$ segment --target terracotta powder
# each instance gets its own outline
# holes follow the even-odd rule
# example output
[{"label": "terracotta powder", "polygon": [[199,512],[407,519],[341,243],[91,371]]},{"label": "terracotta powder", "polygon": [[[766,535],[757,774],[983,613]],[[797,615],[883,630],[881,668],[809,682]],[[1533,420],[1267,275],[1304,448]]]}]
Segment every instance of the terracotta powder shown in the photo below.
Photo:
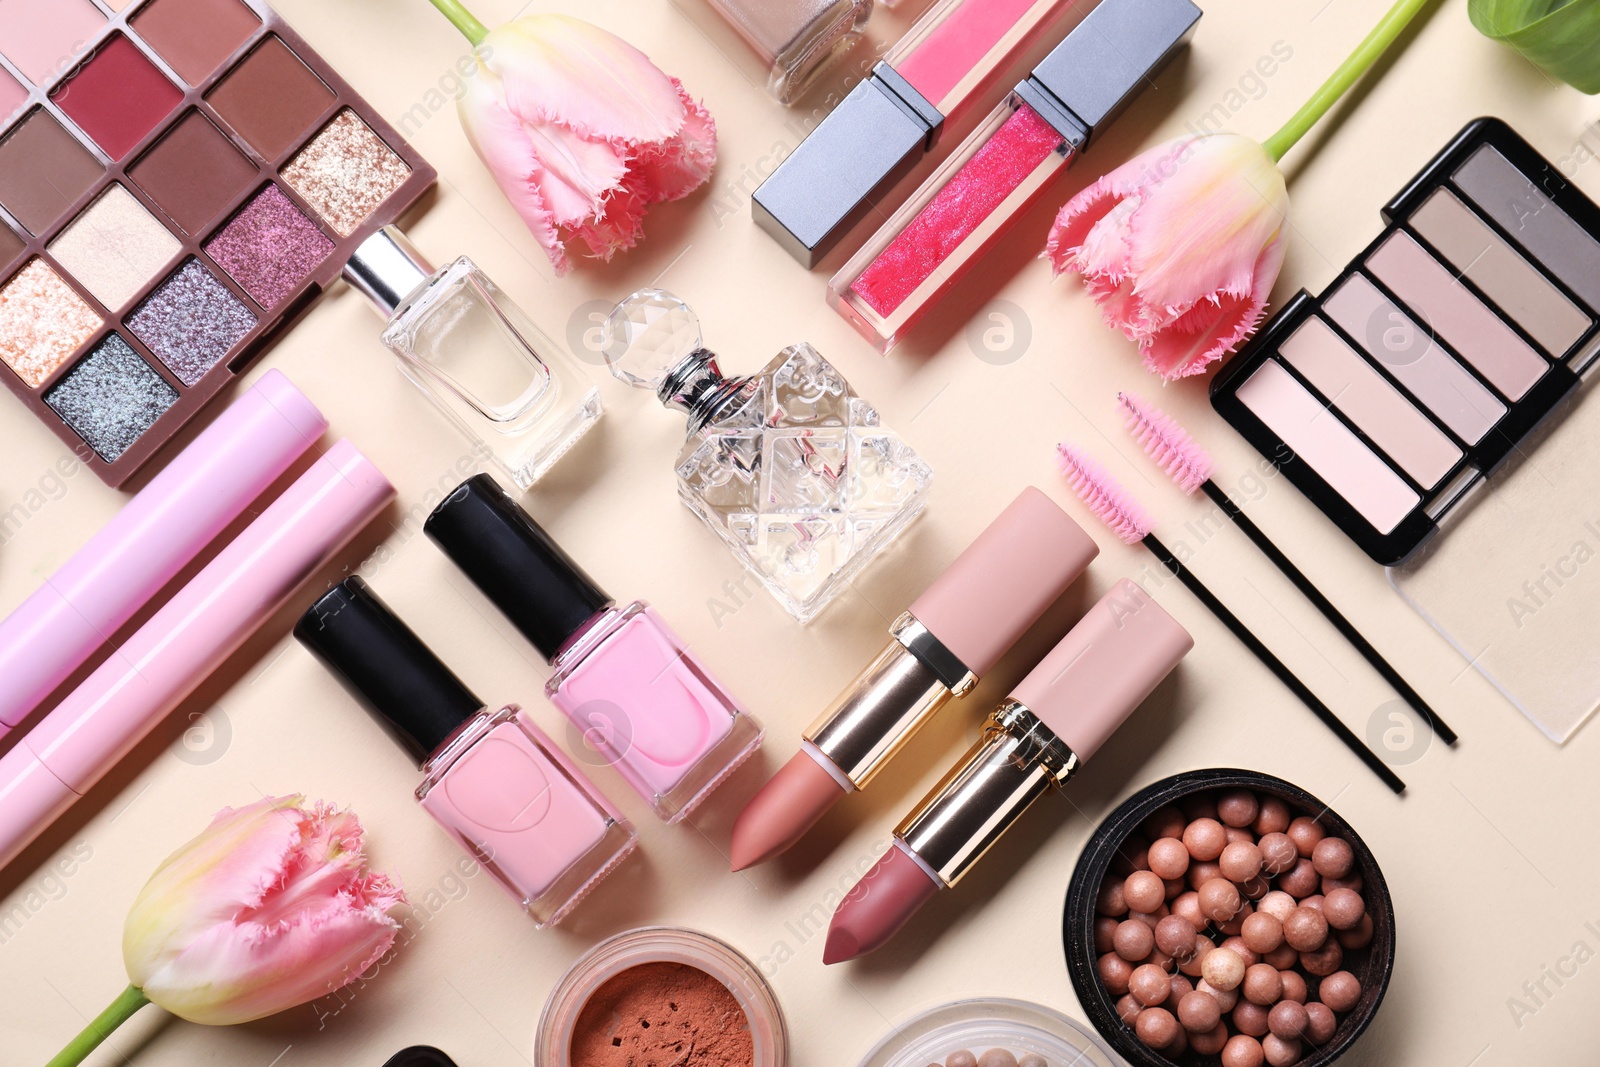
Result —
[{"label": "terracotta powder", "polygon": [[754,1067],[754,1049],[748,1019],[731,992],[716,978],[693,966],[669,962],[652,962],[625,970],[604,983],[586,1003],[576,1023],[570,1051],[572,1067]]}]

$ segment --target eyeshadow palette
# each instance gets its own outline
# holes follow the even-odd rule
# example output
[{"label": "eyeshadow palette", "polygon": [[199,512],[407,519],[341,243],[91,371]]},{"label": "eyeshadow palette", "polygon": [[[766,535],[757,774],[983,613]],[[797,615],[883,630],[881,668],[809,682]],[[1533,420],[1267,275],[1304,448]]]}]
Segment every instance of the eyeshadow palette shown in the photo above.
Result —
[{"label": "eyeshadow palette", "polygon": [[106,483],[119,486],[314,302],[365,237],[397,219],[435,180],[434,170],[264,3],[251,0],[0,0],[0,376]]},{"label": "eyeshadow palette", "polygon": [[1600,210],[1504,122],[1487,117],[1471,123],[1383,210],[1386,228],[1319,297],[1299,292],[1216,377],[1210,390],[1213,406],[1374,559],[1386,565],[1402,562],[1432,537],[1447,514],[1527,441],[1536,427],[1570,397],[1600,350]]}]

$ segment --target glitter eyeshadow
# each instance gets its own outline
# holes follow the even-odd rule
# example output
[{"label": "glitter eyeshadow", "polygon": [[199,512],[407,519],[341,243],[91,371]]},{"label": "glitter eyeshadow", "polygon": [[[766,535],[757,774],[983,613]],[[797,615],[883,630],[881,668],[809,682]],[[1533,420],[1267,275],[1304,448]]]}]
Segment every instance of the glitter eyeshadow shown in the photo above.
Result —
[{"label": "glitter eyeshadow", "polygon": [[50,254],[106,307],[114,311],[126,305],[181,249],[180,241],[122,186],[114,183],[49,245]]},{"label": "glitter eyeshadow", "polygon": [[352,111],[346,108],[332,121],[282,170],[283,179],[342,236],[350,236],[411,176],[410,168]]},{"label": "glitter eyeshadow", "polygon": [[104,324],[100,316],[42,260],[34,257],[0,291],[0,358],[31,388],[38,388],[58,369]]},{"label": "glitter eyeshadow", "polygon": [[72,368],[45,396],[45,402],[107,462],[115,461],[144,434],[177,399],[177,391],[158,374],[117,334],[111,334],[89,355]]},{"label": "glitter eyeshadow", "polygon": [[205,245],[205,251],[262,307],[270,310],[286,299],[333,250],[333,242],[274,185],[269,185]]},{"label": "glitter eyeshadow", "polygon": [[127,320],[128,329],[187,386],[193,386],[243,339],[259,321],[242,300],[237,297],[199,261],[192,258],[160,285]]}]

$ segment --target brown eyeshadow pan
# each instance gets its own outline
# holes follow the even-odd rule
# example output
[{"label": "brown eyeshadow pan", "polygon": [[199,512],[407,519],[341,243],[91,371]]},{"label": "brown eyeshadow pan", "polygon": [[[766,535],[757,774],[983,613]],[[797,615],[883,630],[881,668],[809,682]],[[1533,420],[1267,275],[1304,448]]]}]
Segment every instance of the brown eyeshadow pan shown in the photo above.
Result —
[{"label": "brown eyeshadow pan", "polygon": [[0,144],[0,201],[32,234],[42,234],[91,188],[102,175],[104,168],[77,139],[46,111],[34,110]]},{"label": "brown eyeshadow pan", "polygon": [[277,38],[271,35],[259,45],[213,89],[206,99],[223,120],[265,159],[275,162],[294,146],[334,101],[334,93]]},{"label": "brown eyeshadow pan", "polygon": [[256,182],[259,171],[205,115],[192,109],[130,169],[130,178],[186,233],[197,237],[234,201]]},{"label": "brown eyeshadow pan", "polygon": [[131,22],[139,35],[190,85],[199,85],[246,41],[260,24],[260,19],[238,0],[150,0]]}]

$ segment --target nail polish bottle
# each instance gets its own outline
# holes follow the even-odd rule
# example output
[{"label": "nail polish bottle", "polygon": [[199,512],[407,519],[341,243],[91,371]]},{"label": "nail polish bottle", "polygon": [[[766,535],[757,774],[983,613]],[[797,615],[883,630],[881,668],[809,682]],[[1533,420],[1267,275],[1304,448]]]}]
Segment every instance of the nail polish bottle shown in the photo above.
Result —
[{"label": "nail polish bottle", "polygon": [[600,760],[610,763],[665,822],[678,823],[759,747],[763,731],[647,603],[618,606],[489,475],[478,475],[457,487],[425,522],[425,531],[534,646],[555,671],[546,684],[546,695],[569,719]]},{"label": "nail polish bottle", "polygon": [[294,635],[376,711],[399,743],[419,761],[424,777],[415,794],[422,807],[492,874],[542,928],[559,922],[594,886],[633,851],[637,838],[631,826],[542,732],[513,704],[490,711],[358,577],[351,577],[324,595],[298,622]]},{"label": "nail polish bottle", "polygon": [[545,335],[509,297],[466,256],[435,271],[399,229],[388,225],[374,234],[356,250],[343,272],[347,282],[367,296],[388,322],[380,339],[398,356],[400,369],[521,489],[528,489],[588,431],[603,412],[599,392],[566,351]]},{"label": "nail polish bottle", "polygon": [[736,30],[742,39],[771,67],[766,88],[780,103],[791,104],[804,94],[814,81],[853,45],[862,33],[873,7],[873,0],[707,0],[711,8]]},{"label": "nail polish bottle", "polygon": [[808,343],[782,349],[759,373],[746,377],[723,377],[716,356],[703,346],[698,318],[683,300],[661,289],[644,289],[625,299],[610,313],[605,330],[605,355],[614,376],[634,387],[653,391],[662,404],[687,415],[686,436],[675,462],[680,500],[716,534],[794,618],[808,623],[923,512],[934,473],[867,400],[857,395],[841,372]]}]

